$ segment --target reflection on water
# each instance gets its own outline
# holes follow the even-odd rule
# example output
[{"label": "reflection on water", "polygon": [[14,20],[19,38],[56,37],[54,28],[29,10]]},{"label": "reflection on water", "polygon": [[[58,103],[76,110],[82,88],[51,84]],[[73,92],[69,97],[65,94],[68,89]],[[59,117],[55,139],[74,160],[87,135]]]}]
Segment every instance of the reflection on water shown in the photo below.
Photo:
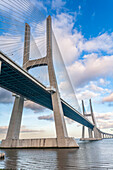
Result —
[{"label": "reflection on water", "polygon": [[78,170],[101,170],[99,169],[105,170],[109,169],[113,170],[113,139],[105,139],[101,141],[87,142],[81,142],[79,143],[80,147],[79,149],[45,149],[47,150],[39,149],[30,149],[32,150],[19,149],[15,150],[15,149],[10,150],[12,149],[1,150],[1,152],[5,152],[6,156],[5,160],[0,161],[0,168],[11,169],[39,169],[44,170],[42,169],[53,170],[69,170],[73,169]]}]

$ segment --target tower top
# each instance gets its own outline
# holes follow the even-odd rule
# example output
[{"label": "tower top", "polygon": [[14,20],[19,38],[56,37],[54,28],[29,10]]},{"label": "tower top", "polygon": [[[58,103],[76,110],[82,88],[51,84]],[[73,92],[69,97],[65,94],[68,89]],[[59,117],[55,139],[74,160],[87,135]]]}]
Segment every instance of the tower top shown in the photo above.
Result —
[{"label": "tower top", "polygon": [[51,18],[50,14],[47,18],[47,19],[51,19]]}]

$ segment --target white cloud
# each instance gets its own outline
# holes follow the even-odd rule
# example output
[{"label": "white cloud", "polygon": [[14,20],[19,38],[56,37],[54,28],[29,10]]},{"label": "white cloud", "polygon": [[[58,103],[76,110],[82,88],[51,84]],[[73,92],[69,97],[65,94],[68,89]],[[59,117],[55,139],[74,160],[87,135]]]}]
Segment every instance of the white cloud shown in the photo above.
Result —
[{"label": "white cloud", "polygon": [[44,5],[43,2],[35,0],[30,0],[30,1],[33,5],[39,9],[40,9],[40,13],[41,13],[41,9],[45,9],[43,10],[47,11],[47,9]]},{"label": "white cloud", "polygon": [[80,87],[82,88],[77,88],[76,93],[78,99],[81,100],[87,100],[85,99],[89,100],[90,98],[95,100],[93,101],[100,104],[102,99],[102,96],[106,96],[105,95],[110,93],[112,91],[109,89],[104,87],[104,88],[99,86],[100,84],[100,80],[96,81],[91,81],[86,84],[87,85]]},{"label": "white cloud", "polygon": [[102,101],[105,102],[113,102],[113,92],[108,96],[104,97]]},{"label": "white cloud", "polygon": [[99,92],[104,94],[105,93],[109,93],[111,91],[109,89],[100,87],[95,84],[94,84],[92,81],[88,87],[90,89],[94,92]]},{"label": "white cloud", "polygon": [[101,78],[100,77],[99,83],[102,85],[106,85],[110,84],[110,81],[106,81],[105,79]]},{"label": "white cloud", "polygon": [[47,115],[39,116],[38,119],[41,120],[46,120],[53,121],[54,119],[54,118],[53,114],[49,114],[51,115]]},{"label": "white cloud", "polygon": [[98,113],[98,116],[96,116],[96,119],[103,121],[113,119],[113,112],[109,112],[105,113]]},{"label": "white cloud", "polygon": [[86,55],[85,55],[83,60],[75,61],[72,65],[68,67],[68,71],[70,76],[73,81],[75,87],[79,87],[84,85],[86,84],[90,81],[92,81],[96,80],[101,77],[101,78],[103,77],[112,76],[113,69],[112,65],[113,61],[113,57],[112,55],[110,56],[103,56],[100,58],[98,58],[98,55],[93,53],[92,54]]},{"label": "white cloud", "polygon": [[93,92],[89,90],[86,90],[80,93],[77,93],[77,97],[79,100],[83,100],[93,98],[100,96],[100,94],[98,93]]},{"label": "white cloud", "polygon": [[77,30],[73,30],[73,34],[72,35],[72,30],[76,19],[76,15],[77,15],[75,12],[74,16],[63,13],[59,15],[56,16],[58,17],[53,18],[53,25],[55,36],[57,40],[59,46],[61,50],[62,56],[64,60],[64,61],[66,64],[70,64],[77,59],[80,54],[80,51],[78,46],[79,42],[84,37],[80,34],[82,33],[77,32]]},{"label": "white cloud", "polygon": [[[40,120],[53,121],[54,121],[54,115],[52,114],[48,115],[39,116],[38,119]],[[65,118],[66,122],[69,124],[70,124],[74,123],[74,121],[66,117]]]},{"label": "white cloud", "polygon": [[97,92],[103,92],[104,89],[102,87],[98,87],[98,86],[92,83],[89,87],[92,91]]},{"label": "white cloud", "polygon": [[7,91],[4,89],[0,88],[0,103],[7,104],[14,102],[13,101],[12,93]]},{"label": "white cloud", "polygon": [[81,10],[81,6],[80,5],[78,6],[79,10]]},{"label": "white cloud", "polygon": [[89,52],[96,52],[103,51],[109,53],[107,54],[111,54],[113,51],[113,33],[109,34],[107,32],[105,33],[100,35],[94,38],[88,39],[90,40],[85,40],[84,38],[84,40],[80,45],[81,50],[83,50]]},{"label": "white cloud", "polygon": [[113,33],[109,34],[106,32],[102,34],[92,38],[88,39],[84,38],[84,37],[81,32],[78,32],[77,29],[74,28],[74,23],[75,25],[77,13],[76,13],[73,15],[75,16],[64,13],[62,13],[53,18],[53,22],[54,32],[56,36],[57,41],[62,53],[63,57],[64,60],[67,65],[72,64],[72,62],[73,62],[78,59],[78,58],[81,54],[83,51],[91,53],[95,52],[99,52],[100,55],[102,53],[100,52],[105,52],[108,54],[112,54],[113,50]]},{"label": "white cloud", "polygon": [[113,121],[112,121],[108,119],[107,118],[104,122],[103,118],[102,120],[98,120],[98,127],[101,129],[106,129],[113,128]]},{"label": "white cloud", "polygon": [[60,0],[52,0],[52,9],[57,10],[61,9],[66,3],[66,1]]},{"label": "white cloud", "polygon": [[34,113],[40,113],[44,111],[45,109],[45,108],[31,101],[25,101],[24,104],[25,108],[30,109],[34,111]]}]

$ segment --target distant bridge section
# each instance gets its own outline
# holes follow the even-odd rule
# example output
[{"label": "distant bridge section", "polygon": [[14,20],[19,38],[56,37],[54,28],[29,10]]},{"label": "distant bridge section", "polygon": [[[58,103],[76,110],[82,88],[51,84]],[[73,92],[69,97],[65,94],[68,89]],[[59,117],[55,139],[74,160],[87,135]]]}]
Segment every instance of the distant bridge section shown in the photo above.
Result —
[{"label": "distant bridge section", "polygon": [[108,133],[104,132],[102,132],[102,131],[98,129],[101,134],[101,138],[105,139],[112,138],[113,138],[113,134]]},{"label": "distant bridge section", "polygon": [[[53,110],[52,103],[51,94],[47,89],[46,87],[33,77],[26,71],[19,66],[9,58],[1,52],[0,53],[0,61],[1,65],[0,80],[0,87],[1,87],[19,95],[38,104],[43,106],[51,110]],[[61,102],[63,109],[64,115],[69,118],[89,128],[93,130],[94,126],[89,120],[82,115],[76,110],[62,99],[61,98]]]}]

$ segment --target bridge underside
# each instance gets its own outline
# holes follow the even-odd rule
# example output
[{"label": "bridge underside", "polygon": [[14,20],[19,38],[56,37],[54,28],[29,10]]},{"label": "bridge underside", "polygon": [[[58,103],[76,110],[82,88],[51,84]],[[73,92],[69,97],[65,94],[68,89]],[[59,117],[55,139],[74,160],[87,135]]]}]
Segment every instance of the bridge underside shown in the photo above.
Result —
[{"label": "bridge underside", "polygon": [[[53,110],[52,105],[51,93],[47,91],[45,86],[43,85],[28,73],[19,66],[16,64],[14,62],[1,52],[0,53],[0,60],[2,63],[0,77],[0,87],[1,87],[19,95],[38,104],[43,106],[51,110]],[[86,118],[73,108],[67,103],[61,99],[64,115],[69,118],[91,129],[93,129],[94,126]]]}]

